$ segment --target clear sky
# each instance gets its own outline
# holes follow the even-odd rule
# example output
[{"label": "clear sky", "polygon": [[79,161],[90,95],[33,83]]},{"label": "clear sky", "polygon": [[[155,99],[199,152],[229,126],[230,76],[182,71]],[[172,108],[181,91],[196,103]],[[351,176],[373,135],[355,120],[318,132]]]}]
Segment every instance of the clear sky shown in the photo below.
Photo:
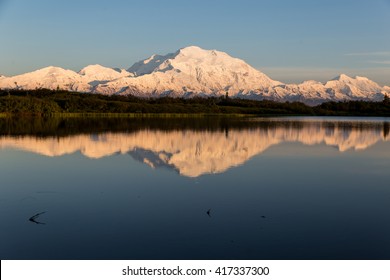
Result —
[{"label": "clear sky", "polygon": [[390,85],[390,0],[238,0],[234,1],[224,0],[109,0],[0,0],[0,74],[11,76],[53,65],[77,71],[89,64],[100,64],[110,67],[128,68],[135,62],[156,53],[165,54],[189,45],[196,45],[206,49],[217,49],[244,60],[273,78],[285,82],[299,82],[306,79],[327,80],[341,73],[366,76],[382,84]]}]

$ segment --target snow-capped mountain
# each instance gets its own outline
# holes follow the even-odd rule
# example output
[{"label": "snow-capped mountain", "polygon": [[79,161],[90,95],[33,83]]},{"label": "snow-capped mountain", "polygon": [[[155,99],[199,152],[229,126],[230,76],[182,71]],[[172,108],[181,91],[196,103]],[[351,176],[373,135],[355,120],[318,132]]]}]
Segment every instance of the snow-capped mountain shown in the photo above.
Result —
[{"label": "snow-capped mountain", "polygon": [[94,65],[90,65],[84,68],[78,72],[78,74],[83,76],[87,81],[91,82],[95,81],[98,82],[109,81],[124,77],[131,76],[135,76],[131,73],[130,73],[123,69],[114,69],[105,67],[98,64]]},{"label": "snow-capped mountain", "polygon": [[351,100],[382,100],[385,93],[390,95],[390,87],[381,87],[376,83],[364,77],[351,78],[343,74],[325,83],[313,81],[306,81],[300,84],[286,84],[273,80],[262,72],[252,67],[242,60],[230,56],[226,53],[214,50],[205,50],[195,46],[190,46],[166,55],[153,55],[147,59],[137,62],[126,70],[109,68],[99,65],[89,65],[78,72],[50,66],[33,72],[11,77],[0,76],[0,88],[5,89],[17,88],[22,89],[30,89],[43,88],[107,94],[131,94],[146,97],[155,97],[168,95],[189,97],[194,96],[221,96],[227,93],[231,97],[236,97],[252,99],[267,99],[281,101],[300,101],[310,104],[318,104],[326,101]]},{"label": "snow-capped mountain", "polygon": [[147,96],[169,95],[178,96],[205,95],[213,96],[224,95],[228,92],[232,96],[239,94],[249,94],[253,92],[261,92],[265,90],[269,90],[274,86],[282,83],[273,80],[261,72],[250,66],[240,59],[234,58],[223,52],[212,50],[204,50],[198,47],[192,46],[179,50],[175,53],[164,56],[154,55],[147,59],[136,63],[127,70],[136,76],[113,81],[106,84],[97,86],[95,92],[110,94],[117,93]]},{"label": "snow-capped mountain", "polygon": [[334,79],[327,82],[325,85],[329,93],[333,94],[337,99],[344,98],[348,96],[352,98],[367,99],[371,99],[377,97],[374,95],[380,93],[383,89],[376,83],[372,81],[365,77],[361,77],[357,76],[354,78],[349,77],[343,74]]},{"label": "snow-capped mountain", "polygon": [[9,88],[24,89],[35,89],[40,88],[55,89],[59,88],[74,91],[89,91],[89,85],[84,83],[81,76],[75,72],[71,70],[66,70],[62,68],[50,66],[32,72],[16,76],[11,77],[7,77],[1,80],[0,81],[0,88],[4,88],[9,89]]},{"label": "snow-capped mountain", "polygon": [[[305,103],[314,105],[328,101],[352,100],[381,101],[384,95],[390,93],[389,88],[387,87],[382,87],[365,77],[356,76],[355,79],[344,74],[342,74],[323,84],[314,80],[306,81],[300,84],[291,84],[276,86],[270,94],[276,99],[280,96],[282,100],[295,101],[300,101]],[[274,94],[276,91],[277,95]]]}]

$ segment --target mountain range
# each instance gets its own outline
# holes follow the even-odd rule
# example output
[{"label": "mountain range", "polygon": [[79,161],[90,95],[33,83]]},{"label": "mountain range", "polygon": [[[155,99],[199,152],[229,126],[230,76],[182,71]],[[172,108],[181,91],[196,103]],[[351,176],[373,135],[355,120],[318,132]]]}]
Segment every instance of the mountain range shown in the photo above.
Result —
[{"label": "mountain range", "polygon": [[241,59],[231,57],[227,53],[215,50],[205,50],[196,46],[190,46],[166,55],[153,55],[147,59],[138,62],[127,69],[110,68],[99,65],[90,65],[76,72],[58,67],[51,66],[28,73],[10,77],[0,76],[0,89],[57,89],[89,93],[133,95],[143,97],[150,97],[171,96],[175,97],[214,96],[225,96],[261,100],[265,99],[279,101],[299,101],[310,105],[314,105],[329,101],[354,100],[381,101],[385,94],[390,94],[390,86],[383,87],[365,77],[352,77],[342,74],[331,80],[324,83],[311,80],[298,84],[286,84],[272,79],[265,74],[251,66]]}]

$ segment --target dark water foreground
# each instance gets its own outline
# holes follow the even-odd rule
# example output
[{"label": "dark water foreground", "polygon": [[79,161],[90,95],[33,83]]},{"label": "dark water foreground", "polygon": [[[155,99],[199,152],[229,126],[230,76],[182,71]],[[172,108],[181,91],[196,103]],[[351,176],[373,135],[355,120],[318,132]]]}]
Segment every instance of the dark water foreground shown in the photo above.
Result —
[{"label": "dark water foreground", "polygon": [[390,118],[297,118],[243,119],[211,117],[191,119],[155,118],[136,119],[132,118],[0,119],[0,259],[390,259]]}]

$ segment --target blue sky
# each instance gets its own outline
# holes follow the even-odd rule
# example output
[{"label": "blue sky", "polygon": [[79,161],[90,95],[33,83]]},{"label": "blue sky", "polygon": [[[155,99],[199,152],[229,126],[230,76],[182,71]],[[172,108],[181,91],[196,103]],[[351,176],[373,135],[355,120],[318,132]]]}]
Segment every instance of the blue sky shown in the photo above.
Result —
[{"label": "blue sky", "polygon": [[243,59],[256,68],[261,70],[273,78],[286,82],[297,82],[308,79],[327,80],[341,73],[352,75],[366,76],[382,84],[390,84],[390,0],[330,0],[326,1],[302,0],[289,1],[285,0],[242,0],[238,1],[208,0],[166,0],[162,1],[144,0],[113,0],[109,1],[71,0],[64,1],[50,0],[0,0],[0,74],[14,75],[53,65],[77,71],[89,64],[101,64],[105,66],[127,68],[137,61],[156,53],[165,54],[189,45],[197,45],[206,49],[217,49]]}]

